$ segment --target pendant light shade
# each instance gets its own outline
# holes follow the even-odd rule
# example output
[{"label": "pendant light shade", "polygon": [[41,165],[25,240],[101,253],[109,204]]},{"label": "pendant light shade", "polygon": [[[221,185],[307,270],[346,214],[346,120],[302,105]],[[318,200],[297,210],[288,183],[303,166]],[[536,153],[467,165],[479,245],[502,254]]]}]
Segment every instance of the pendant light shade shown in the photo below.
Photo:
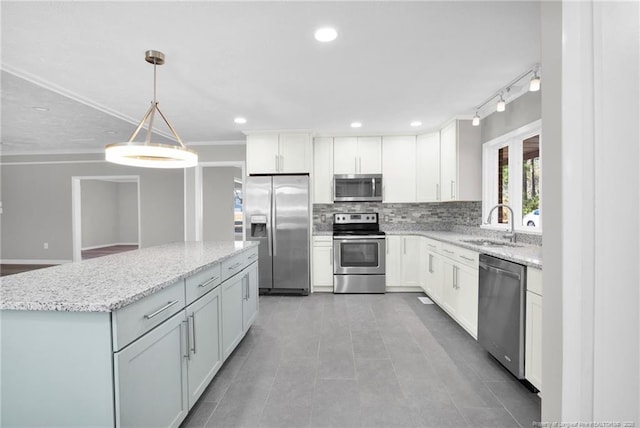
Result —
[{"label": "pendant light shade", "polygon": [[498,112],[504,112],[506,108],[506,103],[503,98],[501,94],[500,97],[500,98],[498,102],[497,101],[496,110]]},{"label": "pendant light shade", "polygon": [[530,81],[529,90],[531,92],[539,91],[540,89],[540,78],[537,73],[538,72],[534,72],[534,75]]},{"label": "pendant light shade", "polygon": [[[145,60],[154,65],[154,97],[150,107],[127,142],[110,144],[105,147],[105,159],[109,162],[130,166],[153,168],[183,168],[196,166],[198,162],[198,156],[194,151],[187,149],[175,130],[158,107],[158,103],[156,99],[156,66],[164,64],[164,53],[157,51],[150,50],[145,53]],[[179,144],[160,144],[151,142],[154,118],[157,111]],[[143,127],[148,122],[145,142],[134,142],[135,138]]]},{"label": "pendant light shade", "polygon": [[472,126],[479,126],[480,124],[480,118],[478,114],[478,112],[476,112],[476,113],[472,120]]}]

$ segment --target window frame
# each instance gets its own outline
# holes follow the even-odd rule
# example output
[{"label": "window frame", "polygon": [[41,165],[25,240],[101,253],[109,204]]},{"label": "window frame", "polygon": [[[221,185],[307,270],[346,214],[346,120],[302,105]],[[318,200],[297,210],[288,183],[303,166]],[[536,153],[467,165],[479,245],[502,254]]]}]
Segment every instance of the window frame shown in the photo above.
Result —
[{"label": "window frame", "polygon": [[[523,141],[535,135],[539,135],[540,159],[540,168],[542,172],[542,139],[541,120],[537,120],[493,139],[483,144],[482,153],[483,158],[482,169],[482,228],[497,230],[508,230],[510,225],[497,223],[498,210],[493,211],[490,224],[485,224],[489,212],[498,202],[498,149],[509,146],[509,205],[513,210],[514,231],[541,234],[543,221],[541,216],[539,225],[532,227],[522,225],[522,207]],[[542,209],[543,189],[543,178],[541,173],[540,178],[540,204],[537,208]]]}]

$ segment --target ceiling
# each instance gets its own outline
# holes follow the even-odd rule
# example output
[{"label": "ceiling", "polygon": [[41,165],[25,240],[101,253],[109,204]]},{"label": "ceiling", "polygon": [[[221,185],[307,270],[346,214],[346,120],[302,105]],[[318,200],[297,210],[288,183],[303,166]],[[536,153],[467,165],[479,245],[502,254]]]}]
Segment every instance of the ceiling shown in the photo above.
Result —
[{"label": "ceiling", "polygon": [[[324,135],[414,134],[433,130],[452,117],[472,116],[477,106],[540,60],[540,6],[539,2],[434,1],[420,2],[382,1],[330,2],[199,2],[177,1],[133,2],[58,1],[30,2],[4,0],[1,6],[2,66],[2,154],[65,152],[101,150],[105,144],[127,140],[153,99],[153,67],[144,60],[145,50],[154,49],[165,53],[167,62],[158,68],[158,104],[187,145],[242,140],[246,132],[272,130],[307,130]],[[328,25],[335,27],[339,35],[333,43],[319,43],[312,37],[316,28]],[[248,119],[244,126],[233,123],[237,115]],[[364,124],[356,130],[349,127],[353,120]],[[417,119],[423,126],[408,126]],[[167,128],[158,131],[170,137]]]}]

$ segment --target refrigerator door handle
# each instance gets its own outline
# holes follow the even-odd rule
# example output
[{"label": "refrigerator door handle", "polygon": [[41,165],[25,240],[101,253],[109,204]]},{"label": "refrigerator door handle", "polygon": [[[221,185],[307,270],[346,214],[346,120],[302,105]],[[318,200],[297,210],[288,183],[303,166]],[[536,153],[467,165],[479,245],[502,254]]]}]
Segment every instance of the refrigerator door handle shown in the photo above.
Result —
[{"label": "refrigerator door handle", "polygon": [[277,257],[277,236],[276,232],[277,228],[276,220],[277,216],[277,205],[275,192],[271,195],[272,213],[272,219],[270,224],[272,231],[272,237],[273,257]]},{"label": "refrigerator door handle", "polygon": [[[267,240],[268,254],[270,258],[272,255],[272,227],[271,220],[272,216],[271,205],[269,208],[269,212],[267,216],[266,224],[267,232]],[[272,197],[272,191],[270,190],[269,189],[268,194],[269,201],[271,201]]]}]

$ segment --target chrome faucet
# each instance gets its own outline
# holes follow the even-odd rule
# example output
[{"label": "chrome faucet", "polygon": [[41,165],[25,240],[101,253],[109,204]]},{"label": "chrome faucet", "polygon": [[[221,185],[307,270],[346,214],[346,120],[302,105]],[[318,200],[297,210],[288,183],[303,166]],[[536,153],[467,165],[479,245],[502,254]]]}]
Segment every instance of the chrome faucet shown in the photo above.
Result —
[{"label": "chrome faucet", "polygon": [[510,222],[510,232],[503,235],[504,238],[508,238],[512,243],[516,243],[516,236],[514,230],[514,213],[512,209],[509,205],[505,204],[497,204],[490,210],[485,224],[491,224],[491,217],[494,210],[499,207],[505,207],[509,209],[510,213],[509,224]]}]

